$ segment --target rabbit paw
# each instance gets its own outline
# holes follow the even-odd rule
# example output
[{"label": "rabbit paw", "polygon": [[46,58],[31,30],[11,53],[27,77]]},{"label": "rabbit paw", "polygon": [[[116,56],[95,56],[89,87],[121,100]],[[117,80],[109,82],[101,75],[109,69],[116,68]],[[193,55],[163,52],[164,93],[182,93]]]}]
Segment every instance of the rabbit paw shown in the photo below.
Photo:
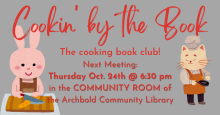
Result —
[{"label": "rabbit paw", "polygon": [[24,96],[21,96],[21,93],[24,93],[20,91],[15,91],[17,92],[13,92],[13,96],[15,97],[22,98]]},{"label": "rabbit paw", "polygon": [[40,95],[39,92],[33,92],[32,95],[34,97],[38,97]]}]

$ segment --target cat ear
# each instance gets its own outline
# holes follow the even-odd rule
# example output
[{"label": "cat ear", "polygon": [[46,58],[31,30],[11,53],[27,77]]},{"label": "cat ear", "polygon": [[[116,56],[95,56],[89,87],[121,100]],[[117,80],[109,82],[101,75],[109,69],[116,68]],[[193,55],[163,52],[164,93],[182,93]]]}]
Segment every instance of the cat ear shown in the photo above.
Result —
[{"label": "cat ear", "polygon": [[202,44],[197,48],[200,50],[205,51],[205,47],[204,44]]},{"label": "cat ear", "polygon": [[183,44],[181,51],[185,51],[189,49],[184,45]]}]

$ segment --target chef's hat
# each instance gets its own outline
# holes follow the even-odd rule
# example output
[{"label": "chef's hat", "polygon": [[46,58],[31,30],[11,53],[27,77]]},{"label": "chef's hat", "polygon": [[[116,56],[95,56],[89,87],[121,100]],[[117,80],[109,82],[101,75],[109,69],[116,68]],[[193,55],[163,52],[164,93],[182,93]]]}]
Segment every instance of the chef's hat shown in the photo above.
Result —
[{"label": "chef's hat", "polygon": [[201,41],[200,37],[195,35],[190,35],[192,36],[189,36],[185,39],[185,43],[189,44],[188,45],[188,49],[192,50],[196,50],[198,47],[198,43],[202,42]]}]

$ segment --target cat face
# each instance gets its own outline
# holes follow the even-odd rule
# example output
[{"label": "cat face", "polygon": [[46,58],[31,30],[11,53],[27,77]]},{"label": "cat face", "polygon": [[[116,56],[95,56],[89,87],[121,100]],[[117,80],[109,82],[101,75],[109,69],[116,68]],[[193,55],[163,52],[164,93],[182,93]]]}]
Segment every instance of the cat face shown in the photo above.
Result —
[{"label": "cat face", "polygon": [[182,47],[181,52],[182,50],[181,55],[181,61],[180,63],[182,68],[185,68],[191,70],[196,70],[204,68],[207,64],[208,63],[207,60],[208,62],[206,55],[206,51],[204,46],[203,44],[201,45],[195,50],[189,50],[184,44]]}]

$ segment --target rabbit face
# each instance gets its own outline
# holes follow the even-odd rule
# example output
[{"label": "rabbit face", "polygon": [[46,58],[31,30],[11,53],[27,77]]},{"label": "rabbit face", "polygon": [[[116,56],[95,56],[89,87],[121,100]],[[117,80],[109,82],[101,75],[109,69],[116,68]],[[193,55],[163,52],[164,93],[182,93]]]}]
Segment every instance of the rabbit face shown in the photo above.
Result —
[{"label": "rabbit face", "polygon": [[45,65],[45,59],[41,51],[35,49],[25,48],[24,49],[15,51],[11,56],[10,61],[10,67],[12,71],[17,77],[25,79],[29,79],[39,77],[42,73],[44,69]]},{"label": "rabbit face", "polygon": [[[10,58],[10,66],[11,70],[16,76],[20,78],[29,79],[39,77],[42,73],[44,69],[45,65],[45,60],[44,56],[41,51],[40,51],[36,49],[39,43],[40,38],[40,34],[39,30],[35,32],[30,32],[30,38],[29,40],[30,44],[30,48],[24,48],[25,43],[24,39],[20,40],[15,39],[16,43],[18,47],[18,51],[17,49],[14,53],[13,52]],[[20,38],[20,37],[24,36],[23,31],[21,26],[17,25],[15,31],[16,37]]]}]

